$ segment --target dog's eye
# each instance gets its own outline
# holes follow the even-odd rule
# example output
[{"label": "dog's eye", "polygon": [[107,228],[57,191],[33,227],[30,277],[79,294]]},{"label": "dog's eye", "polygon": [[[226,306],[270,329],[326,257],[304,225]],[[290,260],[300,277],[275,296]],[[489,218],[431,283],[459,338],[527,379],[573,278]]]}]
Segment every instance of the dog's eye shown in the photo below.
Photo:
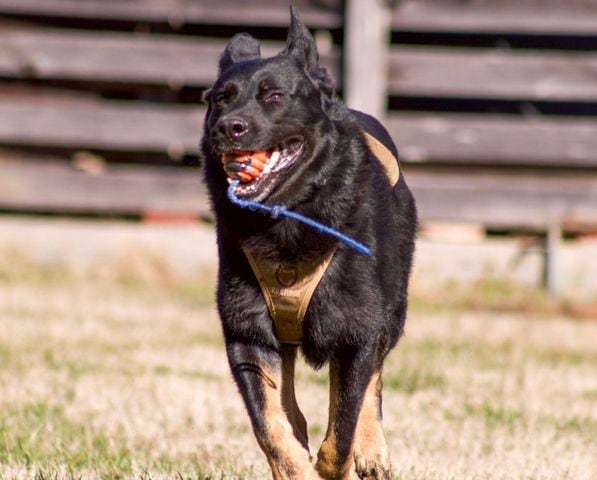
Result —
[{"label": "dog's eye", "polygon": [[231,96],[229,92],[223,92],[216,95],[214,100],[217,105],[222,106],[226,104],[227,104],[230,99]]},{"label": "dog's eye", "polygon": [[271,92],[266,96],[265,101],[268,103],[273,103],[278,102],[283,98],[284,94],[280,92]]}]

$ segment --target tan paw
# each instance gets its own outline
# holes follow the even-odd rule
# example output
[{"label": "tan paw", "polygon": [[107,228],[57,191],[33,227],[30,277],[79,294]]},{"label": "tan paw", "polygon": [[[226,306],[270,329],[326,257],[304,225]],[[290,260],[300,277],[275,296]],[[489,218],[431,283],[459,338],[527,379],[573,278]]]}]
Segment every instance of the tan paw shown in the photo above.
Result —
[{"label": "tan paw", "polygon": [[392,468],[387,449],[383,449],[387,451],[379,452],[369,452],[366,454],[357,450],[354,455],[356,473],[359,479],[391,480],[392,476]]}]

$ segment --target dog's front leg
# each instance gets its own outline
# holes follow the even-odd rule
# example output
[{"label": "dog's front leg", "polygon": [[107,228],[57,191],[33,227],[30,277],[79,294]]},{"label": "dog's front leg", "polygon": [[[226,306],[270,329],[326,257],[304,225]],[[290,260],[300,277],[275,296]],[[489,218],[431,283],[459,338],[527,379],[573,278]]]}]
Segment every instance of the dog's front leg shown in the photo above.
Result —
[{"label": "dog's front leg", "polygon": [[381,369],[377,369],[371,378],[364,397],[356,429],[354,451],[355,467],[358,477],[364,479],[378,479],[389,480],[392,475],[391,461],[382,426],[382,388]]},{"label": "dog's front leg", "polygon": [[229,360],[234,378],[239,387],[251,420],[253,429],[259,444],[266,456],[271,468],[275,480],[306,479],[321,479],[312,464],[306,444],[306,427],[297,429],[297,419],[293,417],[296,412],[286,410],[284,404],[294,400],[294,393],[284,387],[283,371],[290,372],[287,362],[291,359],[284,356],[290,356],[294,365],[294,353],[282,351],[281,353],[244,343],[231,343],[227,348]]},{"label": "dog's front leg", "polygon": [[364,396],[374,370],[374,348],[365,347],[358,350],[347,351],[337,355],[330,361],[330,397],[328,426],[325,438],[318,453],[316,468],[323,477],[330,480],[348,479],[353,465],[353,446],[356,427]]}]

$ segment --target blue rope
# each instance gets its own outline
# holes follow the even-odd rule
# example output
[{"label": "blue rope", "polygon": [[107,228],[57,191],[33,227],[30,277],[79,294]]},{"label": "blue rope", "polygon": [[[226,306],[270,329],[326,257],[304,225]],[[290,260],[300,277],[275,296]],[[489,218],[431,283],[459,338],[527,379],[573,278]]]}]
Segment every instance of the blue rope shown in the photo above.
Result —
[{"label": "blue rope", "polygon": [[314,220],[297,213],[289,210],[284,205],[276,205],[271,207],[260,203],[241,199],[236,195],[235,190],[240,181],[236,180],[230,184],[227,192],[229,200],[240,207],[256,211],[263,211],[269,213],[275,220],[280,216],[284,216],[304,223],[321,232],[333,236],[359,252],[371,257],[372,253],[369,247],[345,235],[330,227],[324,225]]}]

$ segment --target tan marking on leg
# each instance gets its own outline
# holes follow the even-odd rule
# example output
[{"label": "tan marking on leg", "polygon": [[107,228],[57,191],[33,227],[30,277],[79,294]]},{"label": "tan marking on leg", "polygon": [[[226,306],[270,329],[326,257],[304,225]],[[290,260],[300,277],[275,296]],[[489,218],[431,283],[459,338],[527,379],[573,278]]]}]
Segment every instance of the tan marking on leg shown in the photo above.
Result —
[{"label": "tan marking on leg", "polygon": [[289,418],[288,412],[283,408],[282,401],[284,385],[282,372],[275,370],[264,370],[264,374],[270,381],[263,381],[264,400],[265,435],[256,431],[257,440],[265,454],[272,470],[273,478],[276,480],[321,479],[312,464],[309,452],[295,436],[293,427]]},{"label": "tan marking on leg", "polygon": [[355,468],[359,478],[382,479],[391,478],[391,465],[389,453],[382,426],[382,413],[380,409],[381,392],[382,384],[380,371],[374,373],[368,385],[359,417],[355,434],[355,446],[354,450]]},{"label": "tan marking on leg", "polygon": [[307,451],[309,450],[308,443],[307,422],[298,405],[295,394],[294,384],[295,364],[297,347],[293,345],[282,345],[282,406],[286,412],[289,420],[292,426],[294,435]]},{"label": "tan marking on leg", "polygon": [[317,470],[325,479],[349,479],[351,463],[351,455],[348,456],[348,460],[343,466],[339,464],[334,426],[336,422],[338,403],[338,377],[337,368],[334,364],[334,362],[330,362],[329,374],[330,378],[330,397],[329,402],[328,425],[325,437],[319,450],[316,465]]}]

